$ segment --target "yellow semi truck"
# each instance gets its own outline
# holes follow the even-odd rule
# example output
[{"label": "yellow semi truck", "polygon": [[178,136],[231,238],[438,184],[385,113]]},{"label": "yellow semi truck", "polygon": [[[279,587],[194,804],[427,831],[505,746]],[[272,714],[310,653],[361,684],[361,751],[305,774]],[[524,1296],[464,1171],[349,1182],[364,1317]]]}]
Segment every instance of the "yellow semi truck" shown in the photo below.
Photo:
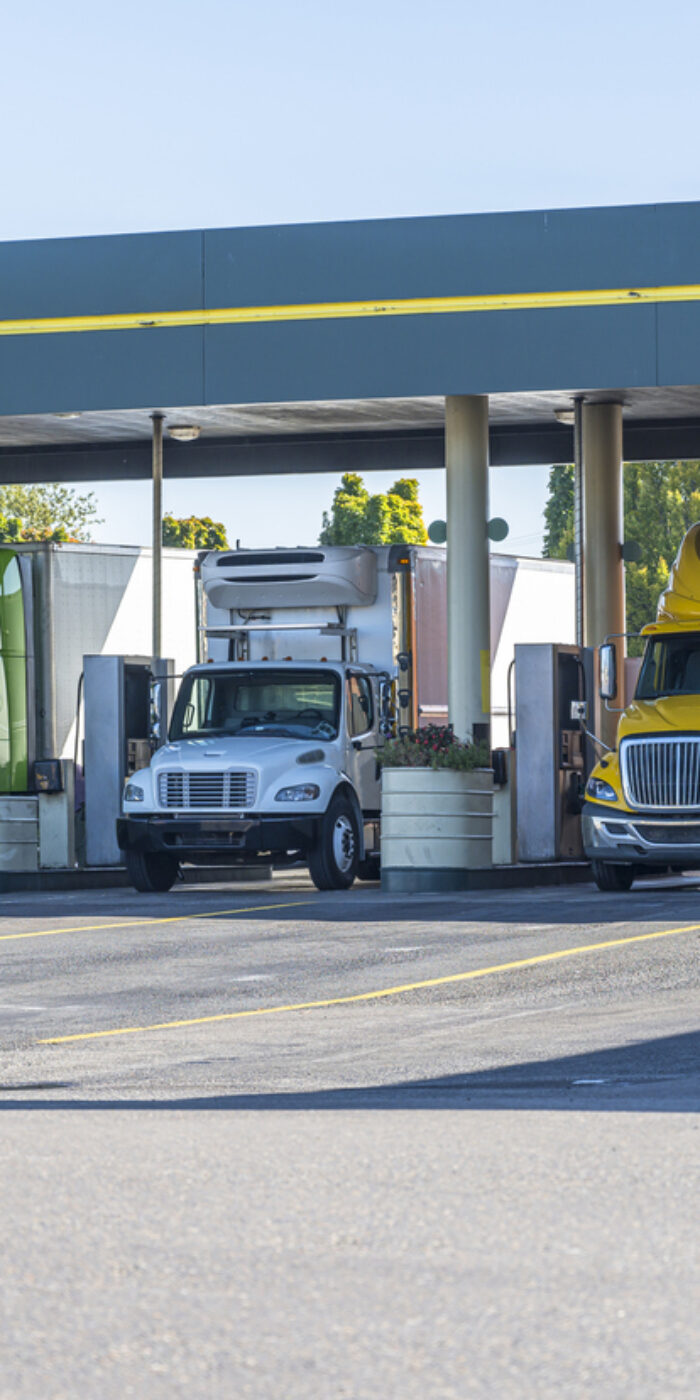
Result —
[{"label": "yellow semi truck", "polygon": [[[587,782],[582,818],[584,847],[599,889],[606,891],[629,891],[636,875],[662,869],[700,867],[700,523],[694,524],[686,534],[675,559],[666,590],[660,596],[656,621],[642,628],[646,644],[633,701],[621,713],[617,735],[617,748],[606,753],[595,766]],[[618,687],[615,645],[607,642],[600,651],[600,695],[609,704],[616,699]]]}]

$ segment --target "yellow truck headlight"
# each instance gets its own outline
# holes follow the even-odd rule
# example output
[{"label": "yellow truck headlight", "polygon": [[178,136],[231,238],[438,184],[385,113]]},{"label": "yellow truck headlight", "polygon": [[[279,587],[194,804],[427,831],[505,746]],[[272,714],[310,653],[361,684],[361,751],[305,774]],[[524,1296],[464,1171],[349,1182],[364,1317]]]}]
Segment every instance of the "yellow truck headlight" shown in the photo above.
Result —
[{"label": "yellow truck headlight", "polygon": [[599,778],[591,776],[586,785],[586,795],[596,800],[610,802],[614,802],[618,800],[618,795],[612,785]]}]

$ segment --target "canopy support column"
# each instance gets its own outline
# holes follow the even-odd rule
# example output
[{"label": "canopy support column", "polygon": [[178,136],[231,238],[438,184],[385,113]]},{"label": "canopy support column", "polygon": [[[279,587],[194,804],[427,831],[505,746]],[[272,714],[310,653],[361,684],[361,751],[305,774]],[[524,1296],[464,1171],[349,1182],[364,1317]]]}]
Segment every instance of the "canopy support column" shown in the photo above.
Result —
[{"label": "canopy support column", "polygon": [[163,451],[163,413],[156,412],[151,415],[153,427],[152,436],[152,576],[153,592],[152,645],[153,669],[155,674],[156,662],[162,655],[162,513]]},{"label": "canopy support column", "polygon": [[[623,536],[622,407],[621,403],[583,403],[582,415],[584,538],[584,641],[587,646],[597,647],[610,635],[624,634],[625,629],[625,585],[622,549]],[[602,708],[598,721],[600,738],[612,748],[615,744],[618,716]],[[618,705],[624,704],[624,637],[616,641],[618,664]]]},{"label": "canopy support column", "polygon": [[459,739],[490,740],[490,614],[489,559],[487,530],[488,512],[488,396],[447,396],[445,414],[445,433],[447,496],[447,614],[449,718]]}]

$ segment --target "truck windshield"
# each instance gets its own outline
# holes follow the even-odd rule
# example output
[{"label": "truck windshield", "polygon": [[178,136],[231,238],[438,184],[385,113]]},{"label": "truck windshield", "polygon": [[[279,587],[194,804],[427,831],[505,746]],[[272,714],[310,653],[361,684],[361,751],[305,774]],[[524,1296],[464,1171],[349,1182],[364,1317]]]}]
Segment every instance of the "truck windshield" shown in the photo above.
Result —
[{"label": "truck windshield", "polygon": [[650,640],[647,644],[636,688],[635,699],[648,700],[670,695],[700,695],[700,633],[670,635]]},{"label": "truck windshield", "polygon": [[170,730],[170,740],[243,735],[247,737],[259,735],[329,740],[337,738],[340,694],[339,677],[332,672],[292,670],[260,670],[239,668],[234,672],[217,671],[212,668],[205,673],[193,674],[184,678],[175,704]]}]

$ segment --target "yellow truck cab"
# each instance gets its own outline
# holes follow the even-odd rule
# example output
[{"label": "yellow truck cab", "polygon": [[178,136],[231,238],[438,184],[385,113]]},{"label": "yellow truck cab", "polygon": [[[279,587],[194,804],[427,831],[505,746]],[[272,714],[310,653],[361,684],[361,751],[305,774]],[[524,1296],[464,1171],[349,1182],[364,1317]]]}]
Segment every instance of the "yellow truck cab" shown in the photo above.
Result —
[{"label": "yellow truck cab", "polygon": [[[680,546],[665,592],[660,596],[656,621],[641,630],[647,640],[634,698],[620,716],[616,748],[599,760],[588,780],[582,817],[584,848],[600,890],[629,890],[636,874],[666,869],[700,867],[700,525],[692,525]],[[617,685],[614,647],[601,647],[601,697],[613,701]]]}]

